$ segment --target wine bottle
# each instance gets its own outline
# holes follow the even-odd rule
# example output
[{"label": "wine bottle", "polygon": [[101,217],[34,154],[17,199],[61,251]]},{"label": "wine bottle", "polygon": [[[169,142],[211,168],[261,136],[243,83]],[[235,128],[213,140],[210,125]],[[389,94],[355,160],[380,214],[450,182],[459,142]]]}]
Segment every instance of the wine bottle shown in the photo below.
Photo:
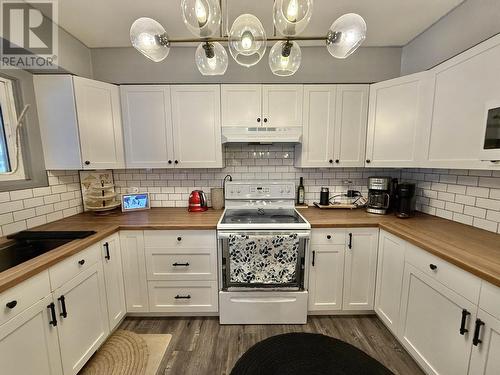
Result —
[{"label": "wine bottle", "polygon": [[303,177],[300,177],[300,183],[298,187],[297,196],[297,205],[304,205],[305,201],[305,191],[303,183]]}]

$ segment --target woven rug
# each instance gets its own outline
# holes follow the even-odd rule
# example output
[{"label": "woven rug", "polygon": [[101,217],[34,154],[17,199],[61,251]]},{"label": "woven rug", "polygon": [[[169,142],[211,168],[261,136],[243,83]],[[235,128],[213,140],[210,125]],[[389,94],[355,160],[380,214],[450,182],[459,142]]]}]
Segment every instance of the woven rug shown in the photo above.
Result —
[{"label": "woven rug", "polygon": [[169,334],[145,334],[141,335],[130,331],[122,330],[118,330],[112,334],[95,354],[91,358],[79,373],[79,375],[155,375],[158,369],[172,336]]}]

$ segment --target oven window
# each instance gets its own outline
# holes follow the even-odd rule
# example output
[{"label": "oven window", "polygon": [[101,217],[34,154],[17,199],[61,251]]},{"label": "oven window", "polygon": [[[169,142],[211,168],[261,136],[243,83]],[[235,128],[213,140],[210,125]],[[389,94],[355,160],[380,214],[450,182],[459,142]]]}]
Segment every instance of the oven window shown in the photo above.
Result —
[{"label": "oven window", "polygon": [[484,145],[484,150],[493,149],[500,149],[500,107],[488,110],[487,124]]}]

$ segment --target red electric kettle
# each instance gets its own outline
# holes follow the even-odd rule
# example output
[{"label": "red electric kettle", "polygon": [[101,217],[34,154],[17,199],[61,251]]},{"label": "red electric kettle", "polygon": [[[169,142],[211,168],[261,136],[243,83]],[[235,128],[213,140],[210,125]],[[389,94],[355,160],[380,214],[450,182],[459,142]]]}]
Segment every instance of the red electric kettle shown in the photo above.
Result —
[{"label": "red electric kettle", "polygon": [[201,190],[195,190],[193,191],[192,191],[189,197],[189,201],[188,210],[190,212],[202,212],[207,210],[208,208],[207,203],[207,199],[205,193]]}]

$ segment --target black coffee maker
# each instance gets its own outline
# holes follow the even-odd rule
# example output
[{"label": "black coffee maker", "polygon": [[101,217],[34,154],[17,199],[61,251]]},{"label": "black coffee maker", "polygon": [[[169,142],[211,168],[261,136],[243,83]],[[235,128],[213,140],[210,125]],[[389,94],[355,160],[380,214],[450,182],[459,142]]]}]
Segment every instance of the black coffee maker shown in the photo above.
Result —
[{"label": "black coffee maker", "polygon": [[395,213],[397,217],[402,218],[408,218],[414,216],[415,211],[416,199],[416,185],[413,183],[401,183],[397,185],[396,194],[396,198]]}]

